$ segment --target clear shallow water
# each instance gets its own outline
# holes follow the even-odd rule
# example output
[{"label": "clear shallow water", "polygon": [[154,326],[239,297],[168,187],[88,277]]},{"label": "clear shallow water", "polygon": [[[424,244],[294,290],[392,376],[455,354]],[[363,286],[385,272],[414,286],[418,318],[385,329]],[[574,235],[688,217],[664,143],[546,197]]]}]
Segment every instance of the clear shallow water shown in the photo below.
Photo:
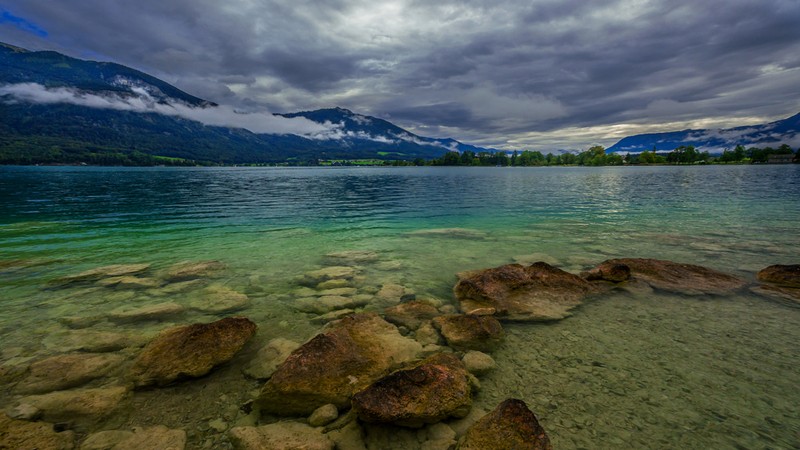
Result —
[{"label": "clear shallow water", "polygon": [[[574,273],[613,257],[650,257],[700,264],[751,279],[763,266],[800,263],[800,168],[796,165],[606,168],[484,168],[222,169],[124,168],[0,168],[0,261],[27,261],[0,270],[3,310],[0,326],[4,362],[18,362],[60,350],[52,339],[70,331],[58,318],[91,313],[101,315],[123,305],[147,305],[166,301],[155,292],[76,288],[53,290],[41,289],[53,278],[108,264],[151,263],[155,272],[183,260],[219,259],[230,267],[221,283],[251,296],[251,307],[241,312],[259,323],[259,343],[281,335],[303,341],[319,328],[291,307],[299,274],[325,266],[327,253],[355,249],[379,252],[380,263],[363,266],[363,282],[367,289],[394,282],[449,303],[457,271],[544,259]],[[635,448],[792,448],[800,442],[798,371],[799,364],[800,310],[747,294],[725,299],[696,299],[676,296],[619,294],[584,306],[573,317],[552,325],[512,325],[507,342],[494,355],[501,367],[483,380],[475,405],[489,409],[508,396],[523,398],[539,416],[558,448],[607,448],[629,443]],[[113,420],[125,424],[156,417],[172,426],[191,428],[207,418],[175,413],[192,387],[167,388],[173,406],[142,412],[149,393],[136,393],[131,410]],[[122,325],[100,323],[92,328],[150,335],[171,324],[214,319],[208,312],[193,311],[173,320]],[[231,401],[247,398],[253,387],[234,369],[203,380]],[[179,303],[193,300],[190,292],[168,297]],[[454,233],[427,233],[444,228],[464,229]]]}]

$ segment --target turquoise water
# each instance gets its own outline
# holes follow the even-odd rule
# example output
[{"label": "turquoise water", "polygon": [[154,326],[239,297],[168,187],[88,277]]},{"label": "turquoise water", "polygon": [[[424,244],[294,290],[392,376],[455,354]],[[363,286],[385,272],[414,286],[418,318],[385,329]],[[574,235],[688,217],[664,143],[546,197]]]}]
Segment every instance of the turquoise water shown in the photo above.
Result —
[{"label": "turquoise water", "polygon": [[[320,328],[292,308],[301,274],[331,264],[325,254],[350,250],[376,251],[379,261],[361,267],[360,281],[363,292],[373,292],[388,283],[400,284],[420,296],[452,302],[451,291],[459,271],[541,259],[576,273],[612,257],[647,257],[699,264],[754,280],[756,271],[771,264],[800,264],[800,165],[779,166],[624,167],[605,168],[207,168],[0,167],[0,282],[3,288],[0,334],[4,363],[15,364],[60,351],[52,337],[70,334],[63,317],[106,314],[120,307],[157,304],[169,300],[189,304],[197,295],[191,291],[167,295],[152,289],[126,290],[78,286],[54,290],[47,284],[60,277],[111,264],[148,263],[155,273],[183,260],[220,260],[229,268],[217,283],[250,296],[250,306],[240,313],[259,323],[259,343],[281,336],[303,341]],[[580,307],[575,316],[553,325],[512,325],[505,345],[494,354],[500,368],[485,378],[476,405],[490,409],[508,395],[523,398],[542,420],[558,448],[610,448],[628,443],[634,448],[792,448],[800,442],[798,371],[800,356],[795,348],[800,334],[800,309],[745,293],[731,298],[689,298],[652,292],[646,295],[620,294]],[[213,319],[217,314],[192,309],[180,317],[135,324],[96,323],[92,329],[148,335],[172,324]],[[143,417],[132,407],[117,422],[126,423]],[[219,392],[238,386],[230,374]],[[590,366],[599,357],[610,370]],[[192,428],[184,419],[170,425]],[[151,394],[136,394],[133,405]]]}]

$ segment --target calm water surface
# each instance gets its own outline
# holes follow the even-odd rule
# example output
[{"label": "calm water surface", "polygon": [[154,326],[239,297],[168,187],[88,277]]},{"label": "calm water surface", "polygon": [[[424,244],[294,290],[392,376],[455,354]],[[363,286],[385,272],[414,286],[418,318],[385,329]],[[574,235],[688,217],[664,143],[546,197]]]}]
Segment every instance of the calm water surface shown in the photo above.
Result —
[{"label": "calm water surface", "polygon": [[[380,260],[362,266],[360,282],[366,293],[388,283],[400,284],[420,295],[451,302],[456,272],[510,263],[544,260],[576,273],[612,257],[650,257],[704,265],[753,280],[757,271],[770,264],[800,264],[800,166],[629,167],[621,168],[359,168],[355,169],[0,167],[0,279],[3,313],[0,317],[1,364],[14,365],[66,350],[58,344],[73,331],[62,318],[86,315],[102,316],[119,307],[156,304],[167,300],[156,290],[125,290],[80,286],[52,290],[47,284],[58,277],[109,264],[150,263],[154,273],[182,260],[220,260],[230,268],[218,283],[249,295],[252,305],[242,312],[260,325],[256,346],[278,336],[304,341],[320,328],[290,306],[298,294],[297,276],[331,263],[327,253],[351,250],[377,251]],[[494,354],[500,368],[483,379],[475,409],[490,409],[506,397],[521,397],[536,412],[558,448],[796,448],[800,443],[800,351],[800,309],[747,293],[728,298],[693,298],[657,293],[621,293],[584,305],[572,317],[552,325],[509,325],[507,342]],[[162,390],[158,407],[151,404],[150,392],[136,393],[124,409],[98,429],[150,421],[190,430],[190,444],[221,444],[205,424],[220,409],[221,398],[231,404],[248,399],[258,384],[245,380],[234,366],[204,379],[207,408],[195,407],[196,413],[184,412],[186,399],[198,394],[190,383]],[[130,324],[94,323],[93,329],[149,335],[176,323],[214,320],[215,314],[191,309],[179,318]],[[190,304],[193,292],[169,296],[169,301]],[[14,404],[14,393],[4,389],[3,404]]]}]

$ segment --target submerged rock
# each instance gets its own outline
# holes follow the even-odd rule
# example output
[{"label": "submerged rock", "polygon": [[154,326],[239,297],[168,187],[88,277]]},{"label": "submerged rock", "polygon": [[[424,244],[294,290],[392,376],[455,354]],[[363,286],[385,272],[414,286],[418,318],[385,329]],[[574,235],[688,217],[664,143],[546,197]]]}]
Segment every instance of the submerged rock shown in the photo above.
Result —
[{"label": "submerged rock", "polygon": [[269,379],[277,369],[279,365],[283,363],[293,351],[300,347],[300,344],[290,340],[282,338],[275,338],[268,342],[265,346],[261,348],[253,359],[242,371],[248,376],[257,379]]},{"label": "submerged rock", "polygon": [[385,319],[389,322],[399,326],[404,326],[411,330],[417,330],[423,323],[440,315],[438,309],[433,305],[419,301],[414,300],[396,305],[385,309],[384,314]]},{"label": "submerged rock", "polygon": [[492,316],[468,315],[445,315],[434,318],[433,323],[439,330],[449,346],[458,350],[477,350],[487,352],[494,350],[500,343],[504,337],[505,333],[499,321]]},{"label": "submerged rock", "polygon": [[136,386],[145,386],[154,384],[162,386],[185,377],[197,377],[207,374],[216,366],[231,359],[256,332],[256,324],[246,318],[237,317],[222,319],[211,323],[174,327],[163,332],[146,345],[135,361],[130,371],[130,376]]},{"label": "submerged rock", "polygon": [[97,282],[97,284],[107,287],[112,287],[120,289],[149,289],[161,287],[162,282],[154,278],[146,278],[131,276],[122,276],[118,277],[105,278]]},{"label": "submerged rock", "polygon": [[73,431],[56,432],[52,424],[43,422],[32,422],[21,420],[15,420],[10,418],[4,414],[0,412],[0,449],[71,450],[75,448],[75,437]]},{"label": "submerged rock", "polygon": [[109,387],[92,389],[77,389],[65,391],[57,391],[46,394],[23,397],[19,402],[31,405],[41,410],[43,420],[58,422],[88,419],[93,420],[98,420],[110,415],[127,395],[128,389],[122,386]]},{"label": "submerged rock", "polygon": [[300,285],[308,286],[316,286],[326,281],[343,279],[348,280],[352,279],[357,273],[357,269],[349,266],[332,266],[305,273],[298,281]]},{"label": "submerged rock", "polygon": [[99,267],[75,274],[62,277],[51,282],[51,285],[66,285],[74,283],[88,282],[100,280],[104,278],[128,276],[144,272],[150,268],[150,264],[119,264]]},{"label": "submerged rock", "polygon": [[166,302],[141,307],[126,305],[110,311],[108,316],[112,321],[121,323],[145,321],[156,321],[176,316],[181,314],[186,310],[182,305],[172,302]]},{"label": "submerged rock", "polygon": [[460,304],[461,310],[469,314],[494,315],[501,319],[517,321],[542,321],[557,320],[569,316],[570,310],[581,304],[584,299],[597,290],[590,283],[579,277],[542,262],[538,262],[529,266],[511,264],[489,269],[459,274],[461,278],[454,288],[454,293]]},{"label": "submerged rock", "polygon": [[200,278],[206,278],[215,276],[226,269],[226,265],[220,261],[212,260],[206,261],[185,261],[174,264],[165,271],[163,278],[170,282],[185,281]]},{"label": "submerged rock", "polygon": [[64,352],[78,351],[95,353],[116,351],[129,347],[144,346],[144,340],[140,334],[128,334],[86,329],[72,330],[61,332],[53,332],[42,341],[46,348]]},{"label": "submerged rock", "polygon": [[438,229],[427,229],[419,230],[407,233],[407,236],[416,237],[438,237],[462,239],[476,239],[474,240],[485,239],[488,235],[484,232],[479,230],[463,228],[440,228]]},{"label": "submerged rock", "polygon": [[296,422],[280,422],[257,427],[235,427],[228,432],[234,449],[241,450],[290,449],[317,450],[334,450],[334,443],[320,429]]},{"label": "submerged rock", "polygon": [[507,399],[491,412],[470,427],[460,441],[457,447],[458,450],[493,450],[508,449],[531,450],[552,450],[552,446],[547,435],[534,414],[523,401],[515,399]]},{"label": "submerged rock", "polygon": [[621,263],[606,261],[589,271],[581,275],[589,281],[593,281],[602,280],[617,283],[629,280],[631,277],[631,270],[629,266]]},{"label": "submerged rock", "polygon": [[328,259],[335,261],[340,264],[349,265],[354,265],[362,263],[374,262],[379,259],[379,254],[373,251],[359,250],[352,250],[348,251],[333,252],[325,255]]},{"label": "submerged rock", "polygon": [[424,424],[438,422],[450,416],[463,417],[468,413],[471,406],[471,391],[467,372],[462,362],[452,354],[440,353],[427,358],[412,368],[398,370],[378,380],[362,391],[354,395],[352,402],[353,409],[361,420],[370,423],[389,423],[405,426],[418,427]]},{"label": "submerged rock", "polygon": [[690,295],[724,295],[729,294],[744,287],[746,283],[743,279],[728,274],[704,267],[695,265],[678,263],[664,260],[636,258],[609,259],[597,267],[612,267],[618,265],[624,265],[628,267],[633,278],[642,281],[659,290]]},{"label": "submerged rock", "polygon": [[777,284],[778,285],[788,287],[800,288],[800,264],[796,264],[794,265],[773,265],[763,269],[757,273],[757,278],[759,281]]},{"label": "submerged rock", "polygon": [[234,290],[228,287],[220,285],[212,285],[204,289],[197,298],[189,302],[189,307],[199,311],[217,314],[242,310],[247,308],[250,304],[250,300],[247,295]]},{"label": "submerged rock", "polygon": [[92,380],[106,376],[115,369],[125,360],[124,356],[113,354],[94,354],[81,353],[77,354],[57,355],[34,362],[30,365],[27,377],[15,386],[15,391],[22,394],[38,394],[77,387],[87,383]]},{"label": "submerged rock", "polygon": [[358,297],[348,297],[337,295],[325,295],[327,296],[302,298],[294,301],[294,306],[298,311],[319,314],[325,314],[335,310],[346,309],[351,309],[363,306],[367,304],[368,300]]},{"label": "submerged rock", "polygon": [[315,410],[308,419],[308,423],[312,426],[317,427],[326,425],[332,422],[338,418],[338,410],[335,405],[331,404],[327,404],[320,407]]},{"label": "submerged rock", "polygon": [[348,316],[337,322],[329,323],[328,328],[295,350],[277,370],[261,390],[257,405],[263,412],[278,415],[306,415],[323,405],[330,403],[340,408],[347,407],[353,394],[361,390],[393,368],[413,359],[422,350],[422,346],[414,340],[403,337],[396,328],[373,313],[363,313]]},{"label": "submerged rock", "polygon": [[183,429],[170,429],[162,425],[157,425],[150,427],[133,427],[133,434],[122,440],[113,446],[112,450],[135,450],[148,449],[171,450],[182,450],[186,447],[187,435]]},{"label": "submerged rock", "polygon": [[496,363],[492,357],[480,351],[467,351],[462,358],[462,361],[469,372],[475,375],[479,376],[489,372],[496,368]]}]

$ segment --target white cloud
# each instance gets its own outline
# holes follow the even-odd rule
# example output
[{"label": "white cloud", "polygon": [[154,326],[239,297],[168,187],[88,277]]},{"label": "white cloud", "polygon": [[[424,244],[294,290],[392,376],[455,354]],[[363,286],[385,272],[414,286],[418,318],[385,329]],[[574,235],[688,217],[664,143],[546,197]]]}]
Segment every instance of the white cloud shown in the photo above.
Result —
[{"label": "white cloud", "polygon": [[94,108],[145,113],[155,113],[197,121],[205,125],[247,129],[253,133],[270,134],[291,134],[314,138],[330,139],[336,137],[340,126],[328,123],[322,124],[300,117],[292,118],[276,116],[266,112],[243,113],[229,106],[193,107],[179,102],[165,103],[156,101],[146,90],[138,88],[132,89],[136,95],[99,95],[70,88],[50,88],[34,83],[19,83],[0,86],[0,96],[6,97],[6,101],[11,101],[42,104],[52,104],[63,103]]}]

